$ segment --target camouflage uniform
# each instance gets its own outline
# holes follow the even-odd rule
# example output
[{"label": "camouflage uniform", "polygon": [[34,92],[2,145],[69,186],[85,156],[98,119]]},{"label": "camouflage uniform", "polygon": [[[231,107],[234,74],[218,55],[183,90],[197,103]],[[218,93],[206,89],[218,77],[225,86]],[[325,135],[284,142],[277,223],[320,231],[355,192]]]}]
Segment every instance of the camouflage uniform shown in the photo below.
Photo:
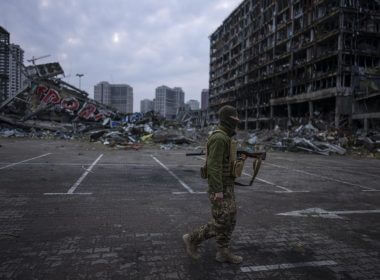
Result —
[{"label": "camouflage uniform", "polygon": [[[234,179],[230,174],[229,154],[230,150],[230,137],[235,133],[221,124],[216,132],[215,132],[209,137],[207,145],[207,162],[208,184],[209,186],[208,191],[211,208],[212,219],[207,224],[200,227],[190,234],[190,239],[192,243],[199,244],[203,241],[215,237],[216,239],[217,247],[220,249],[229,247],[231,236],[236,224],[236,215],[237,211],[236,207],[234,189]],[[223,192],[223,200],[214,200],[214,193]]]}]

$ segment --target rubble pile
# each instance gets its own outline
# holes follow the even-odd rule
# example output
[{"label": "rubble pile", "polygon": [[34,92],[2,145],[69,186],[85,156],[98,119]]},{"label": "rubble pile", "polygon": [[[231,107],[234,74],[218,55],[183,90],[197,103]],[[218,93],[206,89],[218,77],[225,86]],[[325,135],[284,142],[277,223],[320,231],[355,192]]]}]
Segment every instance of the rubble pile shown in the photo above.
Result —
[{"label": "rubble pile", "polygon": [[26,67],[26,75],[28,79],[28,83],[23,89],[0,105],[0,137],[29,137],[43,139],[82,139],[100,143],[118,148],[130,148],[139,149],[142,144],[161,144],[164,149],[173,148],[177,145],[196,143],[203,134],[177,121],[166,121],[152,111],[144,115],[138,113],[126,115],[113,108],[90,99],[87,93],[56,77],[65,73],[57,62]]},{"label": "rubble pile", "polygon": [[369,153],[380,153],[380,131],[372,131],[366,134],[359,130],[355,133],[347,130],[341,130],[330,127],[319,120],[318,126],[312,123],[301,125],[285,130],[281,130],[278,126],[273,130],[261,130],[244,136],[243,141],[249,145],[263,145],[270,149],[284,151],[298,152],[303,151],[323,155],[329,155],[333,154],[344,155],[348,153],[366,154]]},{"label": "rubble pile", "polygon": [[[152,112],[132,121],[129,117],[137,115],[136,114],[128,116],[118,121],[107,120],[100,123],[84,122],[77,122],[73,125],[68,123],[51,122],[47,121],[44,122],[45,126],[41,126],[41,121],[32,120],[40,125],[27,125],[23,122],[19,122],[14,118],[0,116],[0,137],[8,138],[9,137],[27,137],[41,139],[53,139],[72,140],[76,139],[94,142],[98,142],[111,147],[122,149],[139,149],[144,145],[161,145],[161,149],[174,149],[177,145],[190,144],[197,145],[207,137],[208,133],[195,128],[187,128],[182,125],[175,122],[166,122]],[[1,120],[7,119],[6,122]]]},{"label": "rubble pile", "polygon": [[[28,84],[23,89],[0,105],[0,137],[29,137],[41,139],[62,139],[66,140],[79,139],[94,142],[98,142],[111,147],[122,149],[139,149],[144,145],[158,145],[165,150],[175,148],[179,145],[191,145],[197,147],[205,145],[207,137],[214,127],[205,127],[206,122],[204,116],[198,112],[193,113],[187,110],[180,111],[176,120],[165,120],[153,111],[145,114],[138,113],[126,115],[113,108],[89,99],[87,93],[56,77],[64,72],[58,63],[37,65],[27,68]],[[261,130],[250,133],[239,133],[238,138],[240,142],[250,146],[263,145],[273,150],[290,151],[296,152],[301,151],[324,155],[337,154],[342,155],[353,152],[365,154],[370,153],[380,153],[380,131],[373,130],[367,134],[359,130],[355,134],[347,130],[332,128],[332,125],[323,121],[320,117],[311,122],[299,121],[293,127],[283,130],[276,126],[274,130]]]},{"label": "rubble pile", "polygon": [[126,122],[121,122],[117,127],[91,131],[89,134],[90,141],[99,141],[104,144],[120,148],[137,147],[141,147],[142,144],[146,145],[149,144],[153,145],[156,144],[161,145],[161,149],[172,149],[176,147],[176,145],[191,144],[196,144],[199,140],[198,136],[202,135],[193,129],[188,129],[175,122],[168,122],[159,118],[160,117],[152,112],[150,114],[142,116],[138,121],[130,123]]}]

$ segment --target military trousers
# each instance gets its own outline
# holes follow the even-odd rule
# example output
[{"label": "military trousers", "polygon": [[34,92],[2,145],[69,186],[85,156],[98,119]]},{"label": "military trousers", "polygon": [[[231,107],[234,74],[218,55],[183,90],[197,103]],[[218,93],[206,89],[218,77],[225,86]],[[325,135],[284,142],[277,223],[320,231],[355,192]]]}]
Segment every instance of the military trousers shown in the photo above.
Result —
[{"label": "military trousers", "polygon": [[211,211],[212,217],[210,221],[206,224],[198,228],[191,233],[190,234],[190,239],[193,243],[198,244],[208,239],[215,237],[217,246],[220,249],[229,247],[232,234],[236,224],[236,216],[237,212],[235,198],[233,191],[231,192],[225,192],[223,200],[219,201],[214,200],[214,194],[209,194],[209,198],[211,205]]}]

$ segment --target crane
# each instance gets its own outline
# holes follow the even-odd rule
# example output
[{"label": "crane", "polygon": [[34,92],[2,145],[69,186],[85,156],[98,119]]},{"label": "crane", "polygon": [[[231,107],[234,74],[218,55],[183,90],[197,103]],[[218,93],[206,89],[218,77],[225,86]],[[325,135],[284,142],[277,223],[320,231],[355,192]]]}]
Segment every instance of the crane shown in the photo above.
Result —
[{"label": "crane", "polygon": [[51,56],[50,53],[49,55],[45,55],[40,57],[35,58],[34,56],[30,59],[26,61],[31,62],[32,62],[33,65],[35,65],[35,61],[41,59],[46,58]]}]

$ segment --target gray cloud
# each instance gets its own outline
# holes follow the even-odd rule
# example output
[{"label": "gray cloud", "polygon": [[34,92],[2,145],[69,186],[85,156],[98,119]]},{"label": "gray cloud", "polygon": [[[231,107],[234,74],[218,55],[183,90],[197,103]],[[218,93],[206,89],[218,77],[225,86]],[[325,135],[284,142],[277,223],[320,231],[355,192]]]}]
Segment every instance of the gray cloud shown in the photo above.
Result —
[{"label": "gray cloud", "polygon": [[209,55],[209,36],[222,22],[225,17],[239,4],[241,0],[143,0],[139,1],[123,0],[0,0],[0,25],[4,26],[11,34],[11,41],[24,47],[26,58],[48,54],[53,56],[47,60],[55,60],[61,63],[67,75],[72,75],[66,80],[75,85],[79,84],[75,73],[85,73],[81,86],[93,96],[93,87],[97,82],[105,80],[116,83],[129,83],[134,89],[134,110],[138,111],[141,98],[154,98],[154,91],[156,87],[164,84],[170,86],[182,86],[186,93],[186,99],[200,99],[201,90],[208,87]]}]

